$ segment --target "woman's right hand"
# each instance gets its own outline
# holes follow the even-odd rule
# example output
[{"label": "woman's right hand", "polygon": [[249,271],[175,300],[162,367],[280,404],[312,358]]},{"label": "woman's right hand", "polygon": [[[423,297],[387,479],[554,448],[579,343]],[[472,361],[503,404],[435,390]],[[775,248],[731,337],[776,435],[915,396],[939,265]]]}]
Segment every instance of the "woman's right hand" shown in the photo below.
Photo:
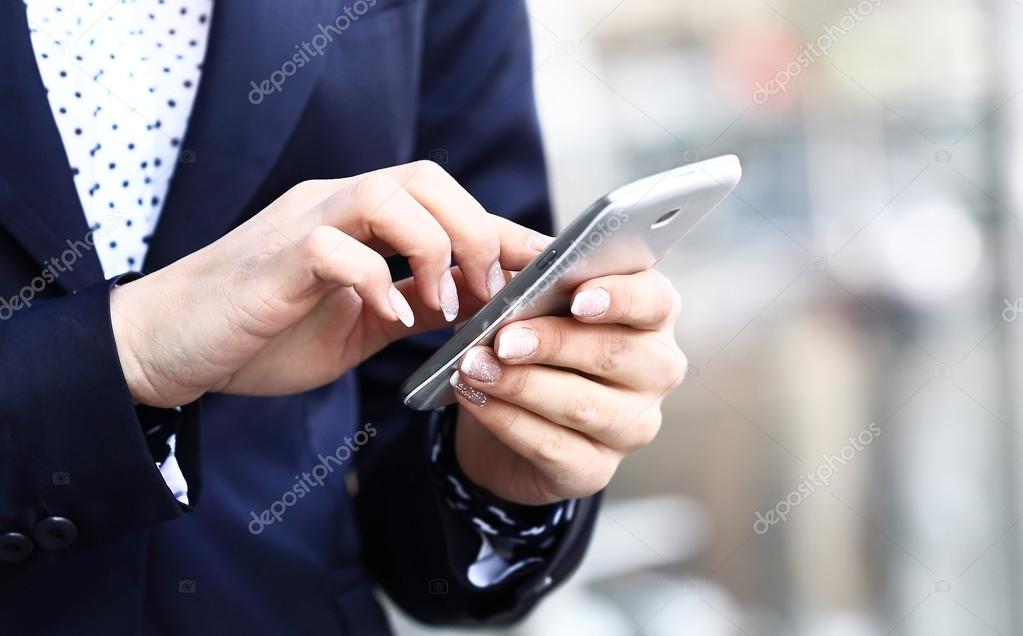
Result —
[{"label": "woman's right hand", "polygon": [[[217,241],[152,274],[115,288],[111,293],[112,321],[120,362],[135,402],[164,408],[189,403],[209,391],[251,395],[276,395],[300,392],[329,383],[389,343],[415,332],[435,329],[473,311],[504,285],[503,269],[520,270],[548,243],[548,238],[489,213],[451,177],[433,162],[418,162],[349,178],[302,182],[253,217]],[[408,257],[413,277],[393,284],[384,257],[396,253]],[[451,269],[452,254],[460,267]]]}]

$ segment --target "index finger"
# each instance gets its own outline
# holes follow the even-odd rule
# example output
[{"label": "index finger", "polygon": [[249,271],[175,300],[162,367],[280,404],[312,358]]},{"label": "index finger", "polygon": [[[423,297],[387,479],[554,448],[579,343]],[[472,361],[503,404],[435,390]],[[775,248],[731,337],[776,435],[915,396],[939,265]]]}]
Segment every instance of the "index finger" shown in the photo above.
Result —
[{"label": "index finger", "polygon": [[447,233],[451,241],[453,253],[471,291],[481,299],[489,299],[505,284],[502,269],[519,270],[529,263],[549,243],[549,238],[537,232],[498,216],[488,213],[479,202],[439,165],[429,160],[387,168],[381,171],[395,179],[435,217]]}]

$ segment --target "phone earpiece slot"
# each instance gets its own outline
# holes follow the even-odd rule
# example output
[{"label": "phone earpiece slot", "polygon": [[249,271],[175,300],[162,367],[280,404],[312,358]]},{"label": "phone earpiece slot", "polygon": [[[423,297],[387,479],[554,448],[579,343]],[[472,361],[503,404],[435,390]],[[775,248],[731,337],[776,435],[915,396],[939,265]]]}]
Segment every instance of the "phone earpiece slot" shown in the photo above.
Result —
[{"label": "phone earpiece slot", "polygon": [[655,222],[651,224],[651,229],[657,229],[666,225],[672,221],[677,216],[680,211],[680,208],[676,208],[669,211],[660,216]]}]

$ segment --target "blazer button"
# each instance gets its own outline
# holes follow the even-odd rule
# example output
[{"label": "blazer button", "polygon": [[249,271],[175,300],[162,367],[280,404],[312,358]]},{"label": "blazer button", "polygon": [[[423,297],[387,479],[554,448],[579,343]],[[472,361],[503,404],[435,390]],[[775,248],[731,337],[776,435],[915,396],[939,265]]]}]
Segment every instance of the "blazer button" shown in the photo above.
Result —
[{"label": "blazer button", "polygon": [[0,535],[0,562],[16,563],[22,561],[28,557],[34,548],[32,541],[24,534],[17,532],[7,532]]},{"label": "blazer button", "polygon": [[553,585],[553,579],[550,575],[545,575],[534,587],[533,591],[536,595],[541,593]]},{"label": "blazer button", "polygon": [[77,537],[77,526],[67,518],[54,516],[45,518],[36,525],[33,532],[36,544],[41,548],[48,551],[62,551],[68,549],[75,541]]}]

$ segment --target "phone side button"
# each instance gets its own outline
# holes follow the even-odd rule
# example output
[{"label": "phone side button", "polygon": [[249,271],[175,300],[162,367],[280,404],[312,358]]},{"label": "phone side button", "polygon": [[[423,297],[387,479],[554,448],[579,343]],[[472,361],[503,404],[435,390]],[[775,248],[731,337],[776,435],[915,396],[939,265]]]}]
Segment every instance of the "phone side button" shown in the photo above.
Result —
[{"label": "phone side button", "polygon": [[539,259],[536,264],[536,268],[541,271],[546,269],[548,267],[553,263],[557,256],[557,251],[554,249],[550,250]]}]

